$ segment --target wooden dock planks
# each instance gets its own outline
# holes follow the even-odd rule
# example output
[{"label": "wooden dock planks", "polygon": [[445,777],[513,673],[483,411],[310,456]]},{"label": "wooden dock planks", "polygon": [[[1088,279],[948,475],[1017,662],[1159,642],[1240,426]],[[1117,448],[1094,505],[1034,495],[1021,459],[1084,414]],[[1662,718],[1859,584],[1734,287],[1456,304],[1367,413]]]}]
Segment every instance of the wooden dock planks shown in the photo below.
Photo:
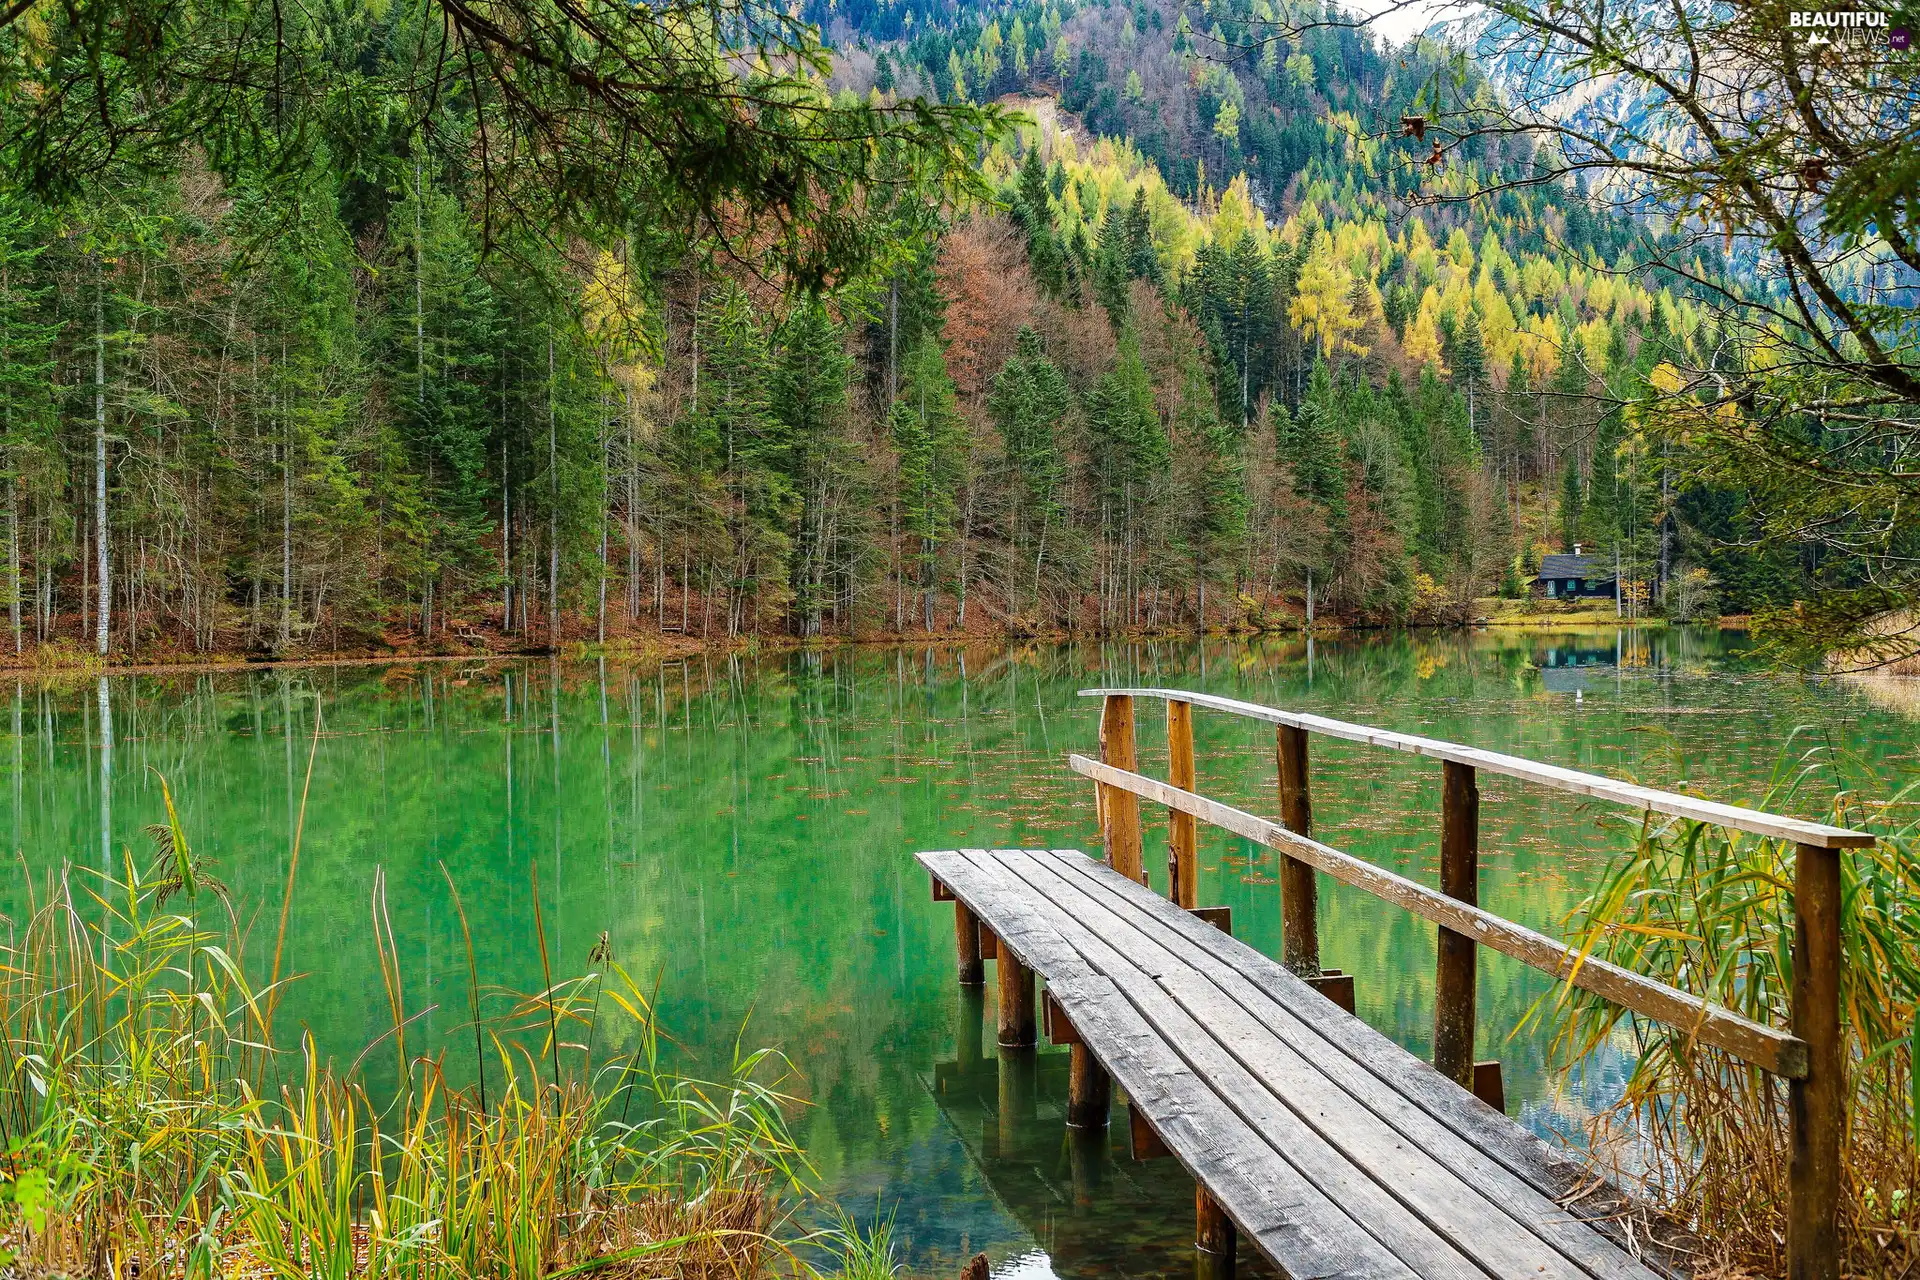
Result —
[{"label": "wooden dock planks", "polygon": [[963,850],[919,854],[920,861],[1044,980],[1081,1038],[1146,1116],[1160,1137],[1256,1247],[1289,1276],[1620,1277],[1649,1280],[1655,1273],[1563,1204],[1579,1189],[1584,1212],[1618,1215],[1624,1203],[1616,1193],[1596,1194],[1572,1163],[1337,1007],[1282,967],[1138,884],[1074,851]]}]

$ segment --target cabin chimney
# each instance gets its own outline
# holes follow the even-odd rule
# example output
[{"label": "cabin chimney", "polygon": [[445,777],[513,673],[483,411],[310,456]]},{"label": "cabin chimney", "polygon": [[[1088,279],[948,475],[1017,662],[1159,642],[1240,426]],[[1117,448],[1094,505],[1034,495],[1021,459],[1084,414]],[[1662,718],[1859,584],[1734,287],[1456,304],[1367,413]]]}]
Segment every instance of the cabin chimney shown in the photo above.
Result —
[{"label": "cabin chimney", "polygon": [[1577,556],[1582,555],[1582,544],[1576,542],[1573,545],[1572,555]]}]

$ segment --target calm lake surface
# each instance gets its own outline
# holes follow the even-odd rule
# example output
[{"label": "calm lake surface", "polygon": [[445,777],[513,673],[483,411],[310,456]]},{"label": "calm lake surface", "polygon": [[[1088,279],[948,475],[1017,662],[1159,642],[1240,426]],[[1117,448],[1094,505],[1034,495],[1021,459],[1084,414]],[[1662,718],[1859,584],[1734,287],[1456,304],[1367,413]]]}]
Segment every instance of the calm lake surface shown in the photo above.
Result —
[{"label": "calm lake surface", "polygon": [[[1115,1149],[1077,1147],[1064,1136],[1065,1051],[1001,1068],[966,1030],[993,1011],[955,989],[951,907],[933,903],[915,849],[1040,844],[1099,850],[1089,785],[1062,767],[1068,751],[1096,754],[1098,705],[1075,691],[1105,682],[1184,686],[1446,738],[1666,785],[1685,780],[1721,800],[1756,800],[1798,725],[1843,751],[1846,783],[1885,796],[1920,771],[1915,721],[1853,685],[1768,676],[1741,662],[1739,633],[1675,631],[1391,635],[1329,641],[956,649],[870,649],[698,659],[658,668],[538,661],[285,669],[0,685],[1,824],[29,868],[117,865],[127,847],[146,857],[144,826],[165,818],[156,771],[168,777],[190,834],[253,926],[252,955],[269,954],[316,725],[321,716],[287,953],[303,977],[283,1008],[345,1062],[391,1025],[368,912],[379,869],[404,971],[410,1041],[470,1065],[465,957],[443,863],[472,922],[482,984],[517,991],[542,985],[530,886],[536,869],[556,975],[580,973],[603,930],[629,972],[660,984],[659,1015],[684,1070],[723,1072],[737,1041],[782,1048],[796,1068],[787,1088],[808,1102],[795,1121],[825,1188],[861,1219],[890,1215],[916,1269],[951,1275],[973,1250],[988,1251],[997,1275],[1191,1275],[1191,1185],[1172,1160],[1137,1166]],[[1594,808],[1501,778],[1482,778],[1482,898],[1488,908],[1551,933],[1624,835]],[[1437,876],[1440,767],[1429,761],[1316,738],[1312,765],[1316,835],[1431,884]],[[1322,878],[1323,962],[1356,974],[1360,1015],[1423,1055],[1430,1037],[1434,928]],[[1612,1052],[1570,1082],[1547,1074],[1545,1035],[1523,1022],[1545,981],[1495,955],[1480,962],[1480,1055],[1504,1060],[1509,1110],[1541,1131],[1569,1130],[1613,1096],[1630,1059]],[[1230,905],[1236,935],[1277,954],[1279,907],[1273,855],[1202,828],[1202,903]],[[1271,728],[1200,711],[1195,718],[1201,790],[1274,815]],[[1143,770],[1165,777],[1163,712],[1139,706]],[[1165,889],[1164,815],[1143,805],[1154,885]],[[16,874],[3,905],[17,920],[24,896]]]}]

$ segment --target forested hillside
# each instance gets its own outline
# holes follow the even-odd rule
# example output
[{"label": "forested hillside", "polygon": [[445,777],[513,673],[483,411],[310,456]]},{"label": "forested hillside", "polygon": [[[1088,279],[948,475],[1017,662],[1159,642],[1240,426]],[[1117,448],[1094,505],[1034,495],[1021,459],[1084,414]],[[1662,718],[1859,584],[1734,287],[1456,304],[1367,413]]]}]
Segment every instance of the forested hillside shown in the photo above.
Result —
[{"label": "forested hillside", "polygon": [[1434,165],[1421,138],[1396,136],[1438,52],[1382,48],[1350,29],[1261,43],[1266,0],[1183,10],[1173,4],[885,6],[858,1],[815,14],[837,51],[830,87],[842,103],[1013,98],[1031,118],[975,157],[998,200],[924,198],[866,210],[860,271],[814,294],[755,268],[725,239],[679,242],[642,215],[610,246],[571,236],[500,236],[470,178],[388,134],[351,155],[320,152],[298,177],[233,165],[186,141],[169,166],[98,173],[60,202],[0,186],[0,437],[6,484],[0,583],[15,653],[61,638],[121,655],[531,643],[665,632],[710,638],[1046,631],[1471,618],[1475,596],[1521,592],[1539,554],[1579,544],[1621,567],[1626,612],[1707,603],[1709,579],[1730,609],[1791,602],[1811,571],[1791,553],[1729,550],[1747,532],[1739,493],[1674,485],[1669,454],[1599,398],[1658,380],[1670,354],[1711,352],[1716,337],[1677,279],[1655,292],[1623,275],[1636,233],[1561,183],[1505,192],[1491,207],[1430,201],[1478,173],[1530,171],[1525,144],[1470,141]]}]

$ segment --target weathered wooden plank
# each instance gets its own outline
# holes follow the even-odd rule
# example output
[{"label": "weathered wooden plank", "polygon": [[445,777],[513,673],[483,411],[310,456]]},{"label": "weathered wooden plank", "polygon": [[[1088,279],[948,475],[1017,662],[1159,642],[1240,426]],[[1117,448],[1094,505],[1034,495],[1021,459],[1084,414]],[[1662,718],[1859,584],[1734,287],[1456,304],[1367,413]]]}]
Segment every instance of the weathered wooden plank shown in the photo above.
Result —
[{"label": "weathered wooden plank", "polygon": [[1030,896],[1003,868],[976,865],[965,851],[918,856],[979,913],[997,922],[1017,954],[1043,975],[1075,1019],[1076,1027],[1130,1098],[1154,1115],[1158,1132],[1189,1172],[1205,1181],[1234,1222],[1288,1277],[1366,1280],[1410,1280],[1414,1274],[1254,1138],[1210,1088],[1182,1063],[1105,977],[1094,971],[1035,910]]},{"label": "weathered wooden plank", "polygon": [[[1533,1196],[1533,1212],[1516,1213],[1496,1202],[1449,1164],[1436,1158],[1332,1082],[1176,953],[1171,953],[1153,992],[1117,971],[1148,949],[1161,949],[1159,940],[1137,928],[1140,915],[1089,894],[1055,867],[1030,859],[1008,860],[1010,868],[1055,903],[1069,920],[1109,948],[1103,952],[1069,932],[1069,940],[1095,963],[1239,1113],[1310,1178],[1336,1180],[1337,1187],[1321,1185],[1423,1275],[1458,1274],[1526,1275],[1577,1280],[1592,1274],[1542,1236],[1543,1219],[1564,1220],[1561,1208]],[[1627,1260],[1586,1228],[1586,1253],[1607,1265],[1601,1274],[1621,1274]]]},{"label": "weathered wooden plank", "polygon": [[1345,883],[1365,891],[1562,980],[1690,1034],[1693,1038],[1787,1078],[1801,1077],[1807,1070],[1806,1044],[1796,1036],[1756,1022],[1723,1007],[1605,961],[1584,954],[1556,940],[1305,837],[1299,836],[1272,822],[1144,776],[1119,770],[1075,754],[1068,759],[1073,769],[1104,784],[1110,792],[1128,791],[1162,804],[1186,809],[1202,820],[1294,856]]},{"label": "weathered wooden plank", "polygon": [[[1585,1275],[1525,1226],[1478,1199],[1470,1187],[1376,1121],[1345,1118],[1365,1111],[1346,1103],[1322,1081],[1321,1111],[1311,1122],[1254,1074],[1208,1025],[1207,1012],[1188,1010],[1176,996],[1176,988],[1212,990],[1191,968],[1130,927],[1133,921],[1102,907],[1036,859],[1001,852],[1008,867],[1058,906],[1055,926],[1114,983],[1221,1098],[1278,1153],[1423,1276],[1468,1276],[1525,1274],[1574,1280]],[[1345,1150],[1318,1126],[1338,1128],[1368,1121],[1375,1127],[1370,1146],[1343,1134],[1357,1150]],[[1242,1027],[1257,1040],[1274,1040],[1241,1012]],[[1147,976],[1140,962],[1160,972],[1157,981]]]},{"label": "weathered wooden plank", "polygon": [[1583,1168],[1460,1090],[1431,1068],[1359,1020],[1340,1013],[1282,965],[1238,941],[1199,926],[1179,913],[1161,911],[1155,896],[1109,876],[1078,851],[1056,850],[1050,855],[1064,876],[1077,879],[1091,899],[1139,912],[1128,919],[1178,963],[1189,963],[1355,1104],[1370,1109],[1430,1156],[1459,1171],[1480,1192],[1514,1215],[1532,1222],[1566,1254],[1599,1276],[1617,1264],[1617,1250],[1593,1230],[1616,1236],[1625,1199],[1605,1188],[1583,1196],[1578,1211],[1598,1219],[1590,1229],[1557,1203],[1567,1192],[1591,1183]]},{"label": "weathered wooden plank", "polygon": [[1305,713],[1291,712],[1220,696],[1168,689],[1081,689],[1081,696],[1178,699],[1197,706],[1338,738],[1464,764],[1474,768],[1612,802],[1781,839],[1828,848],[1871,847],[1876,839],[1871,834],[1637,785],[1594,774],[1416,735],[1390,731]]}]

